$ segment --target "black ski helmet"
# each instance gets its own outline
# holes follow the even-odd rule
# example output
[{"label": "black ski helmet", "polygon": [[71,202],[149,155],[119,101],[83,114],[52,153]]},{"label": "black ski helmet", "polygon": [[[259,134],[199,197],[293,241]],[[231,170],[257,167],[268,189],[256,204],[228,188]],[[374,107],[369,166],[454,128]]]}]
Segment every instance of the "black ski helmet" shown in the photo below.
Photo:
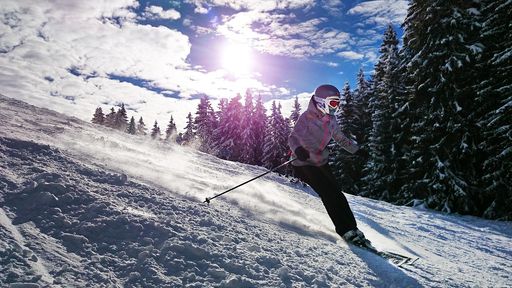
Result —
[{"label": "black ski helmet", "polygon": [[326,114],[335,115],[339,108],[340,100],[340,92],[334,85],[325,84],[316,88],[314,94],[312,98],[317,109]]},{"label": "black ski helmet", "polygon": [[335,86],[327,84],[323,84],[325,85],[321,85],[315,89],[314,96],[318,98],[322,98],[324,99],[330,96],[340,96],[340,92]]}]

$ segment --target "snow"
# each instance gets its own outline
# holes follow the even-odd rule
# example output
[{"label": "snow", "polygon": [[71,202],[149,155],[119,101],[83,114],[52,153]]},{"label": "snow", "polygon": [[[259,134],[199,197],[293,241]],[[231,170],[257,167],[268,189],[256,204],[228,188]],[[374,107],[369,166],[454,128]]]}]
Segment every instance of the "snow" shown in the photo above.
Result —
[{"label": "snow", "polygon": [[193,150],[157,143],[86,123],[76,119],[0,96],[0,219],[0,287],[353,287],[512,287],[512,223],[485,220],[473,217],[448,215],[419,208],[393,206],[386,203],[347,195],[361,229],[378,248],[419,257],[415,265],[399,268],[368,252],[347,245],[337,236],[321,202],[310,189],[278,175],[271,174],[214,200],[208,205],[201,203],[204,199],[264,172],[262,168],[224,161]]},{"label": "snow", "polygon": [[472,15],[477,16],[481,15],[480,11],[478,9],[474,8],[470,8],[466,10],[468,11],[467,12]]},{"label": "snow", "polygon": [[460,106],[456,100],[454,103],[456,107],[456,112],[459,112],[463,110],[461,106],[460,108]]},{"label": "snow", "polygon": [[[483,52],[484,48],[483,44],[479,43],[477,43],[475,44],[465,46],[473,53],[471,54],[478,54]],[[467,61],[469,62],[468,59]]]}]

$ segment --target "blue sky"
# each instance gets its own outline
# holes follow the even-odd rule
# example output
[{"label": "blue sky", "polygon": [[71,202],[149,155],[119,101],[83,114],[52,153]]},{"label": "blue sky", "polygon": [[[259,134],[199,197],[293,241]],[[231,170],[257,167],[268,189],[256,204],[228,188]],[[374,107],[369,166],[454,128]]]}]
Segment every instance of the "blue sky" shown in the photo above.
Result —
[{"label": "blue sky", "polygon": [[208,95],[214,102],[221,98],[230,98],[249,89],[269,100],[277,99],[282,102],[285,113],[291,106],[292,100],[297,94],[302,103],[306,103],[311,92],[319,84],[330,83],[341,88],[346,80],[353,84],[360,66],[367,72],[372,70],[384,29],[388,23],[393,24],[401,36],[400,26],[405,16],[408,2],[401,0],[358,1],[328,0],[317,1],[309,0],[194,0],[172,1],[102,0],[78,1],[51,0],[45,1],[28,0],[24,1],[6,0],[0,8],[0,82],[3,94],[86,119],[99,104],[105,108],[124,102],[133,116],[144,116],[151,124],[155,119],[161,123],[173,115],[179,126],[184,123],[186,114],[194,110],[201,95]]}]

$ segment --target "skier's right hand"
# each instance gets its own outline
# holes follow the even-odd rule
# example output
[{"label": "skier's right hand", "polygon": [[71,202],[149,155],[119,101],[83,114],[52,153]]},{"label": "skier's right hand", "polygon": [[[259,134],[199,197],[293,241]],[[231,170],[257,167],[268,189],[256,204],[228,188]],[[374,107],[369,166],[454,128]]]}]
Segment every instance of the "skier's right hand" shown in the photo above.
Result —
[{"label": "skier's right hand", "polygon": [[309,151],[304,148],[305,147],[300,146],[296,148],[294,152],[297,157],[300,161],[307,161],[305,160],[309,159],[310,155]]}]

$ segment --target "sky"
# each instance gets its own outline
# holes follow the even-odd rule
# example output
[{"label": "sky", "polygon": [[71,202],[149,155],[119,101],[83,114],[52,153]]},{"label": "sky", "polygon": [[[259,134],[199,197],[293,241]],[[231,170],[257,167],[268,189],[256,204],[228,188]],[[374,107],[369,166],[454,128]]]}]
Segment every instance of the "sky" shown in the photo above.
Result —
[{"label": "sky", "polygon": [[405,18],[408,1],[388,0],[363,1],[325,0],[200,0],[166,1],[107,0],[74,1],[3,0],[0,9],[0,80],[2,94],[84,119],[89,119],[98,105],[105,110],[124,102],[130,116],[143,117],[148,127],[156,120],[164,127],[172,115],[181,131],[185,125],[186,115],[195,111],[200,97],[207,94],[215,105],[220,98],[231,98],[249,89],[253,95],[261,95],[268,107],[274,99],[282,103],[285,116],[290,112],[294,97],[298,96],[304,108],[315,86],[328,83],[341,89],[346,81],[353,86],[357,72],[361,67],[367,74],[372,72],[385,26],[392,24],[401,36],[400,25]]}]

